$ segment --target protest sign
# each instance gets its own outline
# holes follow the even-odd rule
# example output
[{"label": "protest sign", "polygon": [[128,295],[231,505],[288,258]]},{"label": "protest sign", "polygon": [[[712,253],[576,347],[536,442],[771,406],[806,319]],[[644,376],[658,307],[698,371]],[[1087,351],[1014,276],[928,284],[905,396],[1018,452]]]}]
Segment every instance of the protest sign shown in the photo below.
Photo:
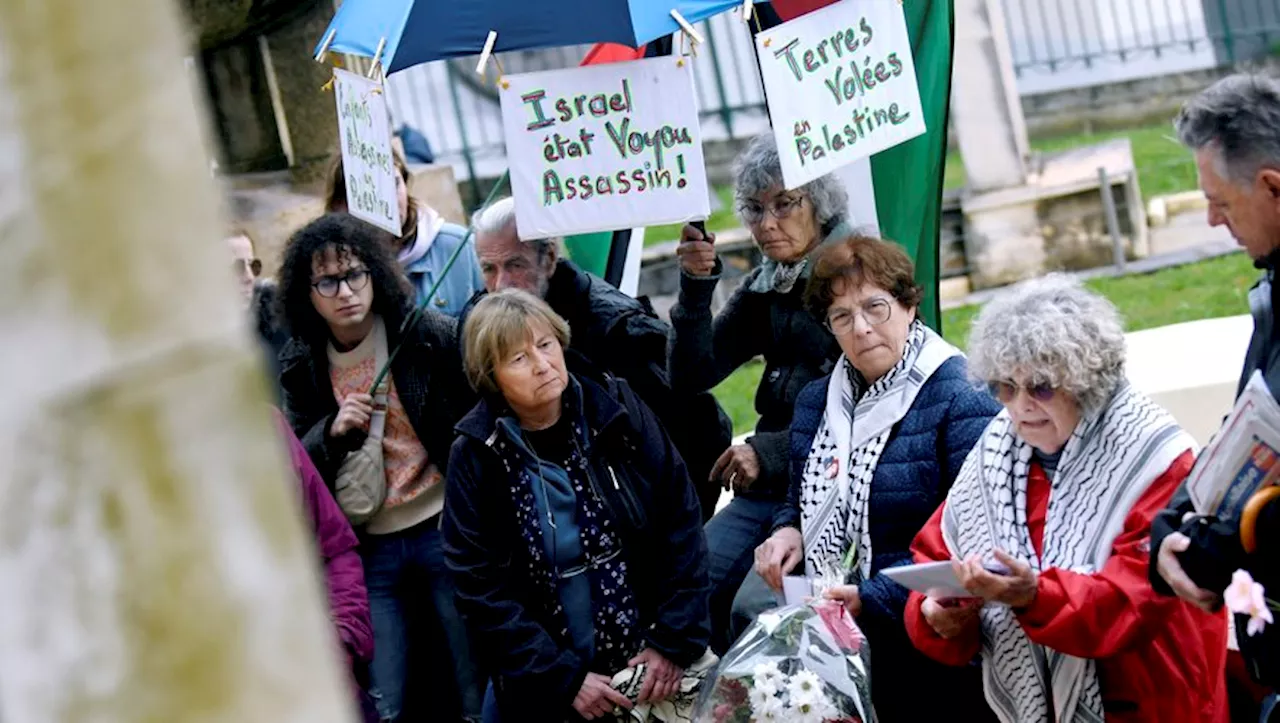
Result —
[{"label": "protest sign", "polygon": [[909,37],[901,4],[893,0],[843,0],[756,35],[756,42],[786,188],[795,188],[833,170],[923,134],[926,130]]},{"label": "protest sign", "polygon": [[702,219],[709,215],[709,201],[690,61],[664,57],[627,62],[506,76],[501,94],[502,117],[519,237],[533,239]]},{"label": "protest sign", "polygon": [[335,94],[337,101],[340,143],[349,213],[398,236],[402,233],[397,191],[397,170],[393,162],[386,100],[379,83],[341,69],[335,69]]}]

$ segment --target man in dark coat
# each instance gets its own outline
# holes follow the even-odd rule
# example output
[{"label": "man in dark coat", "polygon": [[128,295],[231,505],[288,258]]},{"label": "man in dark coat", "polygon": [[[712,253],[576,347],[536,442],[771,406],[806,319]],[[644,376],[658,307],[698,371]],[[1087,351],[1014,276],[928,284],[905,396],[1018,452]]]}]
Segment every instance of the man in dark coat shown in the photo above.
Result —
[{"label": "man in dark coat", "polygon": [[[1208,200],[1208,219],[1211,226],[1225,225],[1264,274],[1248,295],[1255,328],[1239,382],[1238,395],[1256,370],[1261,372],[1273,396],[1280,398],[1280,340],[1274,320],[1276,264],[1280,261],[1280,83],[1262,76],[1234,75],[1216,83],[1184,106],[1174,123],[1181,141],[1194,152],[1201,186]],[[1196,515],[1184,485],[1152,525],[1152,565],[1149,577],[1156,590],[1178,596],[1208,611],[1218,609],[1233,572],[1243,567],[1269,590],[1280,589],[1280,505],[1271,504],[1258,518],[1258,551],[1245,555],[1235,524]],[[1238,617],[1236,632],[1250,674],[1258,681],[1273,686],[1280,684],[1280,637],[1271,625],[1260,635],[1248,636]]]},{"label": "man in dark coat", "polygon": [[476,294],[461,314],[459,328],[463,328],[470,311],[485,293],[515,287],[539,296],[569,323],[572,333],[568,357],[572,371],[606,372],[626,380],[639,397],[657,414],[685,462],[698,492],[704,521],[712,515],[720,493],[719,486],[708,481],[713,464],[732,441],[732,423],[710,393],[674,395],[667,371],[668,325],[653,314],[645,305],[561,257],[557,239],[521,241],[517,234],[514,203],[509,197],[491,203],[474,218],[476,250],[487,291]]}]

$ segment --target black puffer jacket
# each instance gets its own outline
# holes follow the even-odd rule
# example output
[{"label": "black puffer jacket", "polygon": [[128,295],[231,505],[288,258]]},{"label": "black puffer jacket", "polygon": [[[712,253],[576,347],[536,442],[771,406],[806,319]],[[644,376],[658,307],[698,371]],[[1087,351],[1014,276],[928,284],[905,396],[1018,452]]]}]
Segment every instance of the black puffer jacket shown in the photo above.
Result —
[{"label": "black puffer jacket", "polygon": [[[719,486],[707,482],[713,463],[729,445],[732,437],[731,422],[711,394],[686,394],[679,396],[673,391],[667,368],[667,348],[671,328],[640,302],[566,260],[561,260],[550,281],[545,301],[571,326],[570,349],[598,369],[625,380],[635,392],[657,415],[683,457],[709,517],[719,493]],[[477,294],[462,312],[462,324],[483,294]]]},{"label": "black puffer jacket", "polygon": [[[392,362],[391,374],[398,396],[420,441],[427,450],[428,456],[443,471],[455,433],[453,427],[475,403],[476,397],[464,375],[458,352],[456,320],[428,308],[409,332],[404,347]],[[330,379],[326,340],[309,340],[294,336],[280,353],[280,376],[285,414],[327,484],[332,487],[337,470],[347,455],[363,443],[364,435],[355,432],[335,439],[328,434],[339,408]],[[394,350],[400,339],[399,329],[404,316],[384,319],[387,335],[388,350]]]},{"label": "black puffer jacket", "polygon": [[804,282],[798,280],[789,293],[752,290],[763,268],[755,268],[714,319],[710,304],[723,267],[718,259],[712,276],[697,277],[682,273],[679,301],[670,314],[675,332],[670,349],[669,369],[676,392],[699,392],[709,390],[756,356],[764,356],[766,367],[755,397],[755,407],[760,416],[755,435],[747,440],[758,456],[761,468],[759,478],[743,496],[783,500],[789,485],[789,429],[796,400],[806,386],[830,373],[841,352],[832,334],[803,306]]},{"label": "black puffer jacket", "polygon": [[[513,414],[500,399],[484,399],[461,421],[450,459],[442,530],[446,561],[455,579],[459,608],[483,658],[482,666],[494,673],[505,718],[524,721],[563,721],[591,665],[548,631],[548,623],[537,618],[539,590],[528,576],[529,552],[518,528],[507,468],[495,447],[499,418]],[[696,498],[680,456],[654,416],[623,381],[607,377],[598,383],[574,376],[580,384],[581,404],[566,391],[565,411],[581,408],[588,441],[584,451],[591,483],[622,532],[622,546],[638,604],[646,644],[686,669],[701,657],[709,641],[707,551]]]}]

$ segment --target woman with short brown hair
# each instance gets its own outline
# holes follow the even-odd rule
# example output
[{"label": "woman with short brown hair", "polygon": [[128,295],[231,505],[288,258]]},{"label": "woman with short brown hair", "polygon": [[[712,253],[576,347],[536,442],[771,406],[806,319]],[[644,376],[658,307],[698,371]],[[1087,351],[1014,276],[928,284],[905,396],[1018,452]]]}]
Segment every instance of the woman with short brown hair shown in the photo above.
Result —
[{"label": "woman with short brown hair", "polygon": [[[790,431],[791,479],[787,501],[774,517],[772,536],[756,549],[755,573],[748,576],[734,602],[734,621],[740,626],[771,605],[785,575],[801,573],[840,583],[826,594],[843,601],[867,636],[873,652],[872,695],[879,721],[938,720],[959,710],[979,721],[984,712],[980,696],[974,691],[979,669],[949,670],[913,650],[902,621],[909,591],[881,574],[884,569],[912,563],[910,542],[946,495],[971,447],[999,407],[989,395],[968,382],[965,356],[918,320],[917,309],[922,296],[910,257],[895,243],[856,235],[824,248],[817,257],[806,291],[806,305],[836,339],[842,353],[832,374],[807,386],[798,397]],[[921,681],[928,681],[929,696],[913,693]]]}]

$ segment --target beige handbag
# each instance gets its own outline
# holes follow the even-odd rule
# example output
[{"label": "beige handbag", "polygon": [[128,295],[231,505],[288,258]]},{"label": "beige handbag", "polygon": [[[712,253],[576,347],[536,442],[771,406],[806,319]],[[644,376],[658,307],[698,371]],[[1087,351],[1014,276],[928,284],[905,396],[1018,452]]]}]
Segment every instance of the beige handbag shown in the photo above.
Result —
[{"label": "beige handbag", "polygon": [[[373,408],[368,436],[360,448],[348,454],[338,471],[335,482],[335,499],[353,526],[364,525],[377,514],[382,507],[387,493],[383,446],[390,380],[390,375],[386,375],[373,396]],[[375,357],[375,374],[385,366],[388,354],[385,330],[381,323],[374,327]]]}]

